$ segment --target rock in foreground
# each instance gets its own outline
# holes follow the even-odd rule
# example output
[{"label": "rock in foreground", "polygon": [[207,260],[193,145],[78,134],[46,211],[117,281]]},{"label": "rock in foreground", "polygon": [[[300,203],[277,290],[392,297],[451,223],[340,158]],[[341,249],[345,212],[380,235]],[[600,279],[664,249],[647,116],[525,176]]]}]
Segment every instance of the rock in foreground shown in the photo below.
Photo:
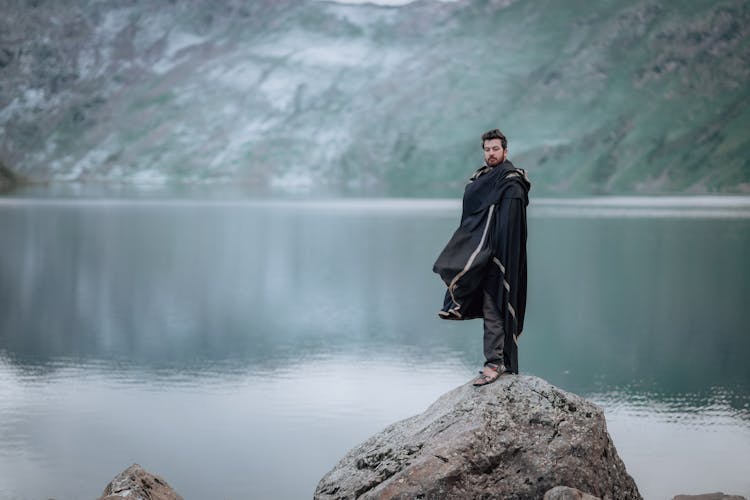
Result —
[{"label": "rock in foreground", "polygon": [[118,475],[108,484],[99,500],[119,500],[123,498],[130,500],[183,500],[181,496],[174,491],[163,479],[146,471],[139,464],[134,464]]},{"label": "rock in foreground", "polygon": [[716,492],[714,493],[710,493],[694,495],[678,495],[672,498],[674,500],[746,500],[745,497],[737,495],[729,495],[722,492]]},{"label": "rock in foreground", "polygon": [[577,489],[564,486],[558,486],[545,493],[543,500],[602,500],[597,497],[592,496]]},{"label": "rock in foreground", "polygon": [[634,481],[627,472],[611,441],[601,409],[584,399],[556,388],[542,379],[531,376],[505,376],[493,384],[479,388],[466,384],[442,396],[423,413],[394,424],[350,451],[319,483],[315,492],[315,499],[374,498],[384,499],[399,498],[492,498],[515,499],[542,498],[547,491],[558,485],[569,486],[603,499],[626,499],[641,498]]}]

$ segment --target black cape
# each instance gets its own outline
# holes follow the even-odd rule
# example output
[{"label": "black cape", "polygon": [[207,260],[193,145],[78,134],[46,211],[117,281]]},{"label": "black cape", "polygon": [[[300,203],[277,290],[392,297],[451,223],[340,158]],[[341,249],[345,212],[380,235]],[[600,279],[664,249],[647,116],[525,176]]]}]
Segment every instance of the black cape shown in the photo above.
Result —
[{"label": "black cape", "polygon": [[524,170],[517,168],[508,160],[494,167],[485,166],[475,171],[465,189],[460,225],[434,264],[433,271],[439,275],[448,288],[445,295],[443,309],[438,313],[442,319],[463,320],[483,317],[482,304],[483,288],[488,286],[497,301],[506,330],[516,339],[522,333],[526,304],[527,270],[526,247],[527,232],[526,213],[530,183]]}]

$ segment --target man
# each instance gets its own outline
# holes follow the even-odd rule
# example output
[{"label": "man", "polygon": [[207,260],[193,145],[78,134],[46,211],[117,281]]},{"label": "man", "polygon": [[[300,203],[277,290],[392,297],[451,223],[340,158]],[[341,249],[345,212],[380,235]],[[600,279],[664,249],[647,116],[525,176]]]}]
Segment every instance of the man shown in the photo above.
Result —
[{"label": "man", "polygon": [[482,135],[485,164],[472,175],[465,189],[460,225],[436,261],[433,268],[447,286],[443,308],[438,314],[443,319],[464,320],[482,317],[484,321],[484,348],[485,364],[474,384],[478,386],[492,383],[505,373],[518,373],[517,340],[522,331],[526,304],[526,212],[530,183],[524,170],[516,168],[507,158],[507,139],[499,130],[493,129]]}]

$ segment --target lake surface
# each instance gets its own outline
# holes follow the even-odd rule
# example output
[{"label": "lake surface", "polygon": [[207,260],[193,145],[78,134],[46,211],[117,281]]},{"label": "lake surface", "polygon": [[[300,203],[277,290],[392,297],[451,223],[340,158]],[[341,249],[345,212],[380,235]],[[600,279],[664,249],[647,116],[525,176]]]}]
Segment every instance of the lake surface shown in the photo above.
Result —
[{"label": "lake surface", "polygon": [[[187,499],[310,498],[319,479],[352,447],[394,421],[419,413],[440,395],[472,378],[481,363],[481,321],[445,322],[436,317],[444,288],[430,267],[458,223],[458,201],[426,200],[121,200],[4,197],[0,203],[0,499],[96,499],[111,478],[134,462],[162,476]],[[601,404],[616,447],[645,498],[669,498],[678,493],[720,492],[750,495],[750,198],[602,198],[578,200],[532,200],[529,219],[529,295],[525,331],[520,340],[520,369]]]}]

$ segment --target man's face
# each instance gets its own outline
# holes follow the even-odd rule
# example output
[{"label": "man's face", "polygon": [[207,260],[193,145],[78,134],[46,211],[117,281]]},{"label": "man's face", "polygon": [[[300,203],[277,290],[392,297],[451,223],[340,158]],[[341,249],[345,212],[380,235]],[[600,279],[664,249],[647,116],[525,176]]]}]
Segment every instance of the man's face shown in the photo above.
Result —
[{"label": "man's face", "polygon": [[484,155],[485,161],[488,166],[494,166],[503,162],[507,155],[507,150],[503,149],[501,139],[492,139],[484,141]]}]

